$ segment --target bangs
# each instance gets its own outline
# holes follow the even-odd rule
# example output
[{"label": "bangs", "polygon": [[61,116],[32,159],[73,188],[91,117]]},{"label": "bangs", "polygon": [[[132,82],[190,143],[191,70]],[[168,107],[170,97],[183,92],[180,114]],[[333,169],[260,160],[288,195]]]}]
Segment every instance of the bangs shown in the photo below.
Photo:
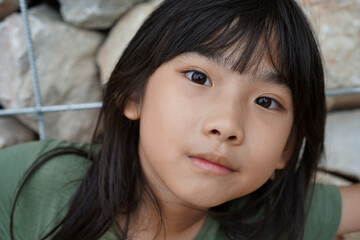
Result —
[{"label": "bangs", "polygon": [[241,74],[251,71],[256,72],[263,63],[270,64],[280,83],[288,86],[292,94],[296,121],[300,121],[305,114],[305,106],[309,106],[308,110],[314,108],[312,99],[319,99],[320,104],[322,105],[324,79],[321,55],[311,29],[304,15],[295,2],[286,0],[167,0],[162,3],[150,16],[141,27],[125,51],[115,71],[127,69],[128,75],[142,73],[143,75],[132,82],[134,89],[136,81],[141,82],[142,90],[138,95],[142,94],[146,84],[142,79],[147,79],[159,66],[183,53],[196,52],[210,58],[221,61],[232,70]]},{"label": "bangs", "polygon": [[238,18],[229,24],[228,24],[219,32],[205,42],[199,45],[198,52],[210,58],[219,59],[232,70],[241,74],[250,72],[255,74],[261,64],[264,61],[271,66],[279,76],[281,72],[279,57],[280,58],[277,35],[273,24],[266,19],[256,25],[256,29],[250,26],[245,27],[242,19]]},{"label": "bangs", "polygon": [[[285,82],[286,76],[282,76],[284,71],[281,65],[282,60],[279,45],[280,40],[279,38],[278,21],[274,10],[276,9],[270,1],[243,1],[217,1],[204,3],[204,1],[191,1],[191,7],[185,8],[186,1],[182,2],[182,6],[178,8],[178,12],[170,18],[168,27],[173,32],[168,36],[170,41],[163,50],[167,61],[176,56],[185,52],[196,52],[213,59],[220,60],[232,70],[241,74],[249,72],[256,72],[263,61],[266,61],[283,80],[285,85],[289,84]],[[179,16],[182,16],[179,22]]]}]

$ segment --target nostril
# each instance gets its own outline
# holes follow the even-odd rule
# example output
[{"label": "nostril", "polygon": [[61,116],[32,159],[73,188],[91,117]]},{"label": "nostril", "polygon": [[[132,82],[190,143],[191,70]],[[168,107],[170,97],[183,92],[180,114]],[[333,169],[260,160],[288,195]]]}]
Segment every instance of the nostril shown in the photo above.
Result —
[{"label": "nostril", "polygon": [[232,140],[236,140],[238,138],[235,136],[229,136],[229,138],[227,139]]},{"label": "nostril", "polygon": [[212,132],[210,133],[215,134],[220,134],[220,132],[218,130],[214,129],[210,131]]}]

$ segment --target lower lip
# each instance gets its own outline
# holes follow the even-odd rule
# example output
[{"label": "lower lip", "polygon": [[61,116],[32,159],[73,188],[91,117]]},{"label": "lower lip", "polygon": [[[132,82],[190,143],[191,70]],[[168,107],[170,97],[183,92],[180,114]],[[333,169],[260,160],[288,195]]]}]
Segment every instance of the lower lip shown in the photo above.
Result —
[{"label": "lower lip", "polygon": [[214,174],[221,175],[226,175],[234,172],[234,171],[221,165],[214,163],[204,159],[200,158],[189,157],[192,162],[197,166],[200,168],[205,170]]}]

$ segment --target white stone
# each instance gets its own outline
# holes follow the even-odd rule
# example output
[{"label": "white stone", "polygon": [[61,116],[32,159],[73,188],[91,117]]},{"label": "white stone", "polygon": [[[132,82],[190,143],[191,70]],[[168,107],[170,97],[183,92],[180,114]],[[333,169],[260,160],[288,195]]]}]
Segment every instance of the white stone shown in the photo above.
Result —
[{"label": "white stone", "polygon": [[65,21],[80,27],[94,29],[106,29],[110,27],[122,14],[135,4],[142,0],[75,0],[77,1],[69,0],[59,0],[61,6],[60,8],[61,14]]},{"label": "white stone", "polygon": [[[29,10],[29,17],[40,84],[40,88],[43,105],[56,105],[99,101],[102,90],[98,80],[98,71],[94,59],[95,53],[103,38],[101,34],[90,31],[78,29],[62,22],[60,16],[44,4]],[[33,91],[23,27],[20,14],[13,14],[0,24],[0,102],[6,108],[33,107],[34,103]],[[52,138],[62,138],[72,140],[89,140],[96,117],[95,111],[80,111],[76,112],[51,113],[45,114],[47,137]],[[18,115],[20,119],[34,130],[37,130],[37,124],[32,115]]]},{"label": "white stone", "polygon": [[13,145],[24,142],[34,140],[36,139],[36,134],[32,131],[26,127],[19,121],[16,119],[12,117],[1,117],[0,120],[0,149]]},{"label": "white stone", "polygon": [[327,118],[325,140],[325,167],[331,170],[335,170],[354,175],[360,178],[360,110],[353,110],[349,111],[329,112]]},{"label": "white stone", "polygon": [[343,94],[345,95],[331,96],[326,97],[327,109],[330,110],[336,110],[347,109],[360,108],[360,94]]},{"label": "white stone", "polygon": [[[324,58],[326,77],[325,81],[326,89],[334,89],[360,87],[360,7],[359,0],[318,0],[314,1],[308,0],[297,0],[305,11],[316,32]],[[329,106],[335,105],[337,109],[342,108],[356,107],[360,105],[360,92],[357,96],[353,96],[354,102],[348,102],[349,97],[344,95],[343,98],[339,96],[335,98],[330,98]],[[341,103],[346,102],[346,104]]]},{"label": "white stone", "polygon": [[341,177],[333,175],[333,174],[322,172],[324,171],[318,171],[316,175],[316,182],[321,183],[331,184],[339,186],[346,186],[351,184],[351,182]]},{"label": "white stone", "polygon": [[143,3],[136,6],[119,20],[111,30],[107,38],[102,45],[99,50],[97,57],[96,56],[97,63],[100,69],[100,74],[101,82],[105,83],[110,75],[116,63],[124,50],[143,22],[147,17],[155,8],[159,2],[151,2],[147,3]]}]

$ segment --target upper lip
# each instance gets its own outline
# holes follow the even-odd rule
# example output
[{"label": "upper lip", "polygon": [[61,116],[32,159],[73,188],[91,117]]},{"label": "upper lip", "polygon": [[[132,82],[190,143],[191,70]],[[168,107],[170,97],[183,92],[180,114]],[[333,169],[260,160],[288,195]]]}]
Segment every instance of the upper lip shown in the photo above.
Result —
[{"label": "upper lip", "polygon": [[227,168],[233,171],[236,171],[235,168],[224,155],[219,154],[212,152],[203,152],[205,153],[194,154],[196,155],[192,155],[189,157],[195,158],[199,158],[215,163]]}]

